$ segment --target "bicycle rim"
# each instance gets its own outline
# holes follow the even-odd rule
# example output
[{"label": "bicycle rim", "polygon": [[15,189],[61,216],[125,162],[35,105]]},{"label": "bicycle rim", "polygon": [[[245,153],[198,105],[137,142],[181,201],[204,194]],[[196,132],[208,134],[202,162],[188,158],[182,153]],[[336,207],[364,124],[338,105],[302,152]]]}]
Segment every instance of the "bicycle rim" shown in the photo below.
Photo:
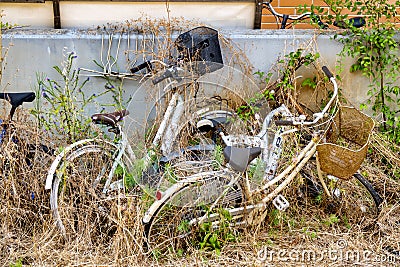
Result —
[{"label": "bicycle rim", "polygon": [[[94,244],[109,240],[116,231],[116,220],[115,199],[121,197],[123,190],[114,190],[103,194],[103,189],[114,161],[115,148],[109,144],[105,143],[100,144],[88,145],[77,149],[68,154],[57,170],[51,193],[50,201],[54,219],[58,227],[64,236],[69,240],[74,239],[83,240],[86,242]],[[111,183],[116,182],[123,178],[123,166],[118,166],[112,179]]]},{"label": "bicycle rim", "polygon": [[145,234],[147,243],[147,247],[156,258],[169,253],[179,253],[191,246],[195,245],[204,238],[204,230],[213,231],[212,227],[218,227],[218,222],[231,223],[231,219],[227,209],[236,207],[240,205],[244,198],[240,186],[236,184],[227,189],[229,180],[222,176],[215,176],[213,177],[205,178],[195,183],[186,185],[174,194],[161,205],[148,224],[145,225]]}]

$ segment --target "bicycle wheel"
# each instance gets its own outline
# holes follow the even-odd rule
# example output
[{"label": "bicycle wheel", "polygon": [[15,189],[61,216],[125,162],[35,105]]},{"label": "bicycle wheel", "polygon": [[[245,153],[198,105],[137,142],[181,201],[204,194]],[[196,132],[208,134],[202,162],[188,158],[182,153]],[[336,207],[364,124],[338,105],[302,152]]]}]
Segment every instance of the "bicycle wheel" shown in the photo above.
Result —
[{"label": "bicycle wheel", "polygon": [[206,97],[187,100],[182,104],[184,107],[184,119],[181,119],[174,130],[169,135],[167,131],[162,140],[162,148],[168,146],[168,149],[163,150],[168,154],[178,151],[184,151],[188,148],[192,148],[196,146],[201,150],[201,147],[205,147],[211,145],[221,145],[223,142],[218,133],[217,129],[226,133],[233,134],[247,133],[248,125],[236,115],[235,110],[227,105],[228,99],[224,99],[220,96],[215,96],[213,97]]},{"label": "bicycle wheel", "polygon": [[372,220],[375,220],[380,210],[380,206],[383,200],[370,182],[359,173],[353,174],[353,179],[347,180],[338,180],[333,195],[335,199],[341,203],[340,209],[350,223],[352,222],[360,224],[361,223],[367,223]]},{"label": "bicycle wheel", "polygon": [[66,155],[56,171],[56,176],[53,182],[50,199],[51,207],[56,224],[64,236],[68,239],[80,238],[86,242],[96,243],[109,240],[116,231],[116,224],[117,218],[115,202],[114,198],[120,198],[123,194],[123,182],[125,166],[122,162],[118,165],[111,180],[111,185],[109,189],[113,190],[104,191],[105,185],[109,174],[113,166],[115,156],[117,152],[116,147],[106,142],[99,143],[87,144],[70,152]]},{"label": "bicycle wheel", "polygon": [[148,249],[156,256],[165,255],[166,252],[176,253],[183,250],[191,245],[196,245],[196,242],[203,241],[208,237],[201,236],[199,229],[203,229],[203,235],[206,228],[211,232],[213,227],[220,227],[222,221],[226,228],[228,223],[232,223],[232,219],[226,211],[226,209],[240,206],[244,199],[241,187],[235,183],[231,186],[227,187],[231,178],[217,173],[213,175],[209,175],[196,182],[188,184],[173,194],[159,207],[150,220],[145,226],[145,233]]},{"label": "bicycle wheel", "polygon": [[332,200],[322,198],[324,191],[320,181],[302,172],[303,175],[306,179],[309,193],[316,201],[326,205],[328,212],[337,214],[342,218],[343,222],[349,226],[353,224],[363,225],[363,224],[367,225],[375,219],[380,211],[380,206],[383,200],[370,182],[359,173],[355,173],[352,179],[346,180],[339,179],[332,177],[328,181],[327,186],[332,195]]}]

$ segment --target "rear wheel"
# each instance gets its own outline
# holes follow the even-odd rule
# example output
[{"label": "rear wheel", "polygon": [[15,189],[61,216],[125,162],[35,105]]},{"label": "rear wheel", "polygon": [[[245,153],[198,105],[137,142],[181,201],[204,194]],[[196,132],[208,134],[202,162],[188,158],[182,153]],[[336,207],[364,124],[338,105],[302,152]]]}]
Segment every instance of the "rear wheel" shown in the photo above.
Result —
[{"label": "rear wheel", "polygon": [[122,162],[117,166],[107,191],[104,191],[109,174],[113,166],[116,151],[113,145],[106,143],[95,143],[93,144],[88,144],[67,154],[56,171],[51,192],[50,201],[51,207],[56,224],[63,234],[68,240],[82,238],[83,242],[88,242],[94,244],[108,240],[115,233],[117,217],[115,203],[118,201],[114,200],[123,196],[123,181],[125,174],[125,167]]}]

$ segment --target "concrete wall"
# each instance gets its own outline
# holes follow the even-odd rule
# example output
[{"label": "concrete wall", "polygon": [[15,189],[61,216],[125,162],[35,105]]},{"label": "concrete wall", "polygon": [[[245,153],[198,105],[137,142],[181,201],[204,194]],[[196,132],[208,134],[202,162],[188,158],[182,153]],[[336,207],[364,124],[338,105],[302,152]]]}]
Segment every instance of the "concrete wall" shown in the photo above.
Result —
[{"label": "concrete wall", "polygon": [[[76,67],[100,70],[93,62],[93,60],[100,61],[102,42],[102,33],[84,30],[14,30],[3,32],[2,38],[3,44],[3,52],[7,52],[5,61],[3,65],[4,72],[1,87],[3,91],[32,91],[37,83],[36,79],[37,73],[44,73],[55,80],[60,77],[52,67],[60,64],[63,59],[63,51],[73,51],[77,54]],[[332,39],[330,34],[319,34],[312,30],[295,31],[287,30],[266,31],[254,30],[221,30],[220,33],[231,40],[231,45],[236,46],[247,56],[255,71],[259,70],[267,72],[280,56],[288,53],[298,47],[311,48],[321,54],[320,65],[328,65],[334,73],[338,54],[341,50],[341,45]],[[350,101],[357,106],[366,99],[367,81],[361,76],[347,73],[342,76],[343,80],[341,84],[345,96],[349,97]],[[104,79],[93,76],[85,88],[88,93],[97,93],[104,89]],[[122,71],[126,71],[126,58],[123,53],[127,50],[128,36],[124,35],[121,40],[121,47],[119,53],[118,65]],[[138,82],[128,80],[123,83],[128,95],[137,90]],[[141,36],[131,34],[129,38],[131,48],[135,46],[136,40],[141,40]],[[118,35],[114,35],[112,53],[116,53],[115,46],[118,40]],[[223,52],[226,57],[230,57],[231,52],[226,46]],[[98,107],[91,107],[89,112],[97,111]],[[106,103],[112,100],[105,98],[101,101]],[[147,98],[143,94],[142,99]]]}]

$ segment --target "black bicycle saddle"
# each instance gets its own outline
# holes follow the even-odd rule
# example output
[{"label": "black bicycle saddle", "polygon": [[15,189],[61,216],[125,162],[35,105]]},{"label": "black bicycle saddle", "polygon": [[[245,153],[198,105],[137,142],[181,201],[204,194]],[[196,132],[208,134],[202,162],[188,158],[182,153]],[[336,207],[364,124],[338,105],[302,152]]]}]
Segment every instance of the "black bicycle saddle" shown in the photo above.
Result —
[{"label": "black bicycle saddle", "polygon": [[36,97],[34,92],[24,92],[20,93],[0,93],[0,99],[8,100],[13,107],[17,107],[21,105],[25,102],[32,102],[35,98]]},{"label": "black bicycle saddle", "polygon": [[121,111],[117,111],[110,113],[101,113],[93,114],[91,117],[91,118],[94,123],[107,125],[113,127],[126,116],[129,115],[129,111],[127,110],[119,110]]},{"label": "black bicycle saddle", "polygon": [[223,152],[225,158],[234,170],[238,171],[243,172],[245,171],[249,163],[261,154],[262,151],[260,147],[238,148],[240,147],[226,146]]}]

